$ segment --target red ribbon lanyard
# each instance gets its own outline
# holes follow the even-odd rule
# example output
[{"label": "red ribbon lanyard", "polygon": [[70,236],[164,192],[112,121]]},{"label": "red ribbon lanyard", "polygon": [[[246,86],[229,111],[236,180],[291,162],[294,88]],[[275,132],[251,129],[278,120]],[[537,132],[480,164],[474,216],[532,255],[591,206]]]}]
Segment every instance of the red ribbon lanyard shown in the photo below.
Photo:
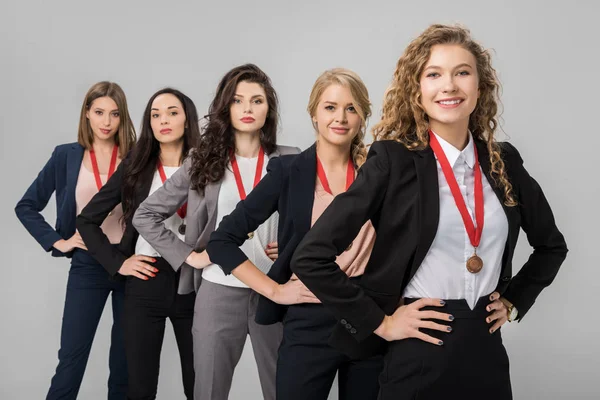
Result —
[{"label": "red ribbon lanyard", "polygon": [[430,145],[440,163],[446,180],[454,198],[456,205],[459,210],[463,220],[464,225],[469,237],[470,241],[474,248],[478,248],[484,224],[484,213],[482,177],[478,159],[477,148],[473,142],[473,146],[475,158],[474,173],[475,182],[474,183],[475,211],[476,227],[475,227],[466,207],[465,201],[461,193],[452,168],[448,160],[435,135],[431,130],[429,135],[430,141]]},{"label": "red ribbon lanyard", "polygon": [[[324,169],[317,155],[317,174],[320,181],[325,191],[333,195]],[[347,165],[346,186],[345,191],[350,187],[354,180],[354,166],[351,158],[350,158]]]},{"label": "red ribbon lanyard", "polygon": [[[157,163],[157,169],[159,173],[162,183],[164,184],[167,179],[163,166],[160,160],[158,160]],[[185,202],[177,211],[177,214],[181,217],[179,218],[184,219],[187,213],[187,202]]]},{"label": "red ribbon lanyard", "polygon": [[[230,155],[232,167],[238,190],[241,200],[245,200],[246,195],[237,161],[234,150],[232,150]],[[262,171],[264,163],[264,157],[265,157],[262,145],[259,151],[254,181],[253,188],[257,186],[261,179],[262,175]]]},{"label": "red ribbon lanyard", "polygon": [[[96,183],[98,190],[102,188],[103,184],[101,180],[99,169],[96,156],[94,151],[92,147],[89,153],[90,153],[90,157],[93,171]],[[113,148],[107,178],[107,182],[115,171],[118,152],[118,147],[116,144]]]}]

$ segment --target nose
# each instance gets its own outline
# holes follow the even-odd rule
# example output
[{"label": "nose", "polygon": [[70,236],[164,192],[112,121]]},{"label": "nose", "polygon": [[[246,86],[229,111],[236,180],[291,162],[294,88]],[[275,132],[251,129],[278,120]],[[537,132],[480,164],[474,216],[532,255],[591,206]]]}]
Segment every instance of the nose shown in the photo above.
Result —
[{"label": "nose", "polygon": [[451,75],[446,77],[444,83],[442,87],[442,91],[445,93],[452,93],[456,91],[457,89],[456,82],[455,84],[454,77]]},{"label": "nose", "polygon": [[165,113],[163,113],[160,118],[160,121],[161,125],[164,125],[169,123],[169,119],[167,114]]},{"label": "nose", "polygon": [[111,124],[111,119],[112,117],[110,113],[104,113],[103,124],[107,127],[109,127]]},{"label": "nose", "polygon": [[335,120],[337,123],[341,123],[343,124],[347,122],[347,120],[346,109],[340,106],[335,114]]},{"label": "nose", "polygon": [[253,113],[252,112],[252,102],[248,102],[244,104],[244,113],[249,114]]}]

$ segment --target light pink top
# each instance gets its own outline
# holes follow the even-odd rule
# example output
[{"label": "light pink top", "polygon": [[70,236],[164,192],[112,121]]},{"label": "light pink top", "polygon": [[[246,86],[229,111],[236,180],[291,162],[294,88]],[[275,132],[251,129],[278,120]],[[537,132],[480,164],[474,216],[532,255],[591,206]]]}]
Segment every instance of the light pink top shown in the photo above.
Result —
[{"label": "light pink top", "polygon": [[[350,277],[356,277],[361,276],[364,272],[373,248],[376,236],[375,230],[370,221],[367,221],[362,227],[355,239],[354,239],[350,248],[345,251],[336,258],[336,262],[342,270]],[[311,228],[317,220],[331,203],[335,197],[324,189],[319,179],[317,179],[315,188],[313,210],[312,208]]]},{"label": "light pink top", "polygon": [[[93,172],[88,170],[82,161],[76,187],[76,202],[77,216],[81,213],[82,210],[98,191]],[[101,226],[102,231],[104,232],[112,244],[116,244],[120,242],[123,235],[124,225],[122,225],[120,220],[123,214],[122,206],[119,203],[105,220]],[[100,174],[101,180],[105,184],[107,179],[107,174]]]}]

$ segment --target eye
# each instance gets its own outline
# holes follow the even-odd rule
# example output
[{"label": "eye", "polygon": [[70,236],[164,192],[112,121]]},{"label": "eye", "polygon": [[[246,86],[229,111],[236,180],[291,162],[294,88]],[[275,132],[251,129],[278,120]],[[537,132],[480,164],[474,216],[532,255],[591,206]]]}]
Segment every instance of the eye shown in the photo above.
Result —
[{"label": "eye", "polygon": [[154,114],[151,114],[151,118],[157,118],[160,116],[156,113],[152,113]]},{"label": "eye", "polygon": [[102,115],[104,113],[101,111],[97,110],[94,112],[98,115]]},{"label": "eye", "polygon": [[460,76],[467,76],[471,74],[468,71],[464,70],[460,71],[457,74]]},{"label": "eye", "polygon": [[257,99],[253,102],[256,104],[262,104],[263,102],[263,100],[261,99]]},{"label": "eye", "polygon": [[169,114],[172,116],[174,116],[178,115],[178,112],[177,111],[173,111]]},{"label": "eye", "polygon": [[241,100],[239,99],[233,99],[233,103],[236,104],[240,104],[241,102]]},{"label": "eye", "polygon": [[428,74],[427,73],[426,77],[431,78],[436,78],[440,76],[440,74],[436,72],[432,72]]},{"label": "eye", "polygon": [[336,108],[332,105],[328,105],[324,107],[326,109],[324,110],[332,111]]},{"label": "eye", "polygon": [[118,118],[120,116],[118,112],[115,112],[111,115],[115,118]]},{"label": "eye", "polygon": [[349,106],[347,109],[348,111],[352,113],[356,113],[357,111],[355,107],[353,106]]}]

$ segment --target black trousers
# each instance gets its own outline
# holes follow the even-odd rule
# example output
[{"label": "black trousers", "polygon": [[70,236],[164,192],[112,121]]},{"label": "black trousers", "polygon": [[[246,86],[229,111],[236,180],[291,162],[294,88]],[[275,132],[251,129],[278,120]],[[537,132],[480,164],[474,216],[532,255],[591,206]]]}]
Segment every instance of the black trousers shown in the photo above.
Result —
[{"label": "black trousers", "polygon": [[[450,399],[473,400],[508,400],[512,399],[508,357],[502,342],[500,330],[490,334],[489,330],[492,325],[487,323],[485,319],[489,314],[485,309],[490,302],[488,295],[479,299],[475,308],[471,310],[465,300],[447,300],[445,307],[429,307],[423,308],[452,314],[455,318],[454,322],[445,323],[452,326],[452,332],[448,333],[423,329],[423,332],[443,341],[443,345],[439,346],[416,339],[409,339],[391,342],[386,353],[384,369],[380,380],[381,386],[378,400],[404,399],[409,400]],[[417,299],[404,299],[407,304]]]},{"label": "black trousers", "polygon": [[136,400],[156,398],[160,363],[160,355],[163,341],[166,318],[171,319],[180,355],[184,392],[187,399],[193,399],[193,391],[194,381],[192,327],[195,299],[195,293],[184,295],[177,294],[179,275],[164,259],[156,257],[157,261],[151,265],[159,270],[154,277],[145,281],[135,277],[128,277],[125,289],[124,322],[123,322],[129,381],[127,398]]},{"label": "black trousers", "polygon": [[329,345],[328,341],[336,321],[332,314],[321,304],[298,304],[289,307],[283,321],[283,339],[280,347],[277,366],[276,389],[278,400],[327,400],[336,374],[338,372],[339,400],[376,400],[379,388],[378,378],[383,366],[383,357],[379,356],[363,360],[352,360]]}]

